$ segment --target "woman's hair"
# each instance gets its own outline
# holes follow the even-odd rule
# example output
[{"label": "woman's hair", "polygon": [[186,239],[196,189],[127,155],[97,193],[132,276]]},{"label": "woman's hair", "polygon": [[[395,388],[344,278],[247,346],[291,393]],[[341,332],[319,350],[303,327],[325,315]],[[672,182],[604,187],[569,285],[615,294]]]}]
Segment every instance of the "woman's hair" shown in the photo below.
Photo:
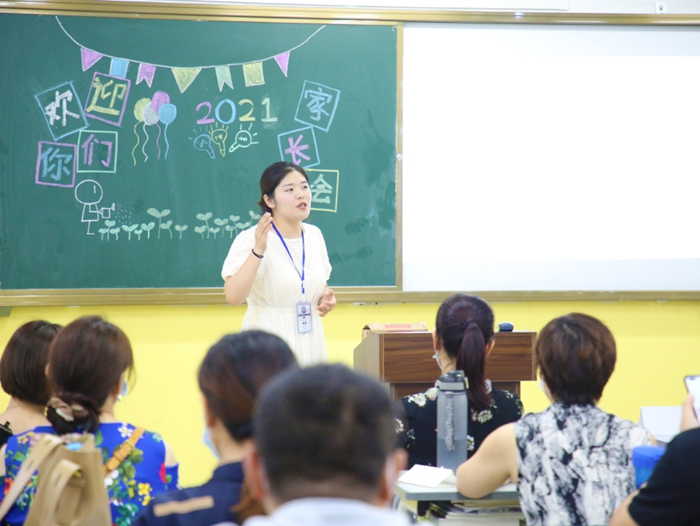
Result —
[{"label": "woman's hair", "polygon": [[536,363],[551,394],[556,401],[568,404],[576,404],[593,405],[600,399],[604,388],[614,369],[616,358],[616,346],[613,335],[603,323],[591,316],[579,313],[571,313],[550,321],[540,332],[535,348]]},{"label": "woman's hair", "polygon": [[5,392],[23,402],[42,406],[46,405],[49,399],[49,390],[46,375],[46,365],[48,361],[49,347],[61,327],[43,320],[36,320],[24,324],[16,330],[10,339],[0,359],[0,383]]},{"label": "woman's hair", "polygon": [[272,213],[272,211],[265,202],[264,197],[267,196],[272,199],[274,195],[274,191],[287,174],[293,171],[301,173],[308,183],[308,176],[305,170],[298,165],[288,162],[280,161],[268,166],[264,171],[261,177],[260,182],[261,198],[259,204],[263,213]]},{"label": "woman's hair", "polygon": [[[198,380],[200,389],[206,400],[210,412],[223,423],[231,437],[238,442],[251,438],[254,409],[259,392],[268,381],[282,371],[298,367],[296,359],[289,347],[280,337],[261,331],[249,331],[225,336],[210,348],[199,369]],[[253,497],[248,483],[244,480],[239,503],[231,510],[236,513],[241,523],[251,516],[265,514],[262,504]]]},{"label": "woman's hair", "polygon": [[456,360],[456,370],[463,370],[468,381],[467,394],[471,408],[478,411],[488,408],[492,402],[492,398],[485,385],[485,369],[486,347],[494,336],[494,314],[489,305],[479,297],[463,294],[455,294],[444,301],[438,311],[436,321],[436,330],[439,342],[450,357]]},{"label": "woman's hair", "polygon": [[252,421],[256,399],[263,386],[273,377],[283,370],[297,367],[297,361],[289,347],[280,337],[261,331],[248,331],[225,336],[210,348],[200,367],[198,377],[199,387],[207,402],[210,412],[222,422],[233,439],[240,442],[252,436]]},{"label": "woman's hair", "polygon": [[53,397],[49,403],[47,417],[59,435],[81,430],[94,433],[98,428],[100,412],[110,393],[115,390],[123,373],[131,374],[133,367],[133,355],[129,340],[119,328],[97,316],[86,316],[77,319],[61,330],[52,343],[49,354],[48,382]]}]

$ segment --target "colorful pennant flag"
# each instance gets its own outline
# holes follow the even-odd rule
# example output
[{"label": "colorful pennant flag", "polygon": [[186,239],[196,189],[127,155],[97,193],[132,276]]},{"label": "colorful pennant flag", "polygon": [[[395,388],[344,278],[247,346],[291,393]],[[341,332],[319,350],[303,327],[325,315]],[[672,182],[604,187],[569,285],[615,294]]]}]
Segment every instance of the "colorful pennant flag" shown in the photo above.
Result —
[{"label": "colorful pennant flag", "polygon": [[263,71],[263,66],[262,62],[251,63],[243,64],[243,70],[245,79],[245,83],[246,87],[261,85],[265,83]]},{"label": "colorful pennant flag", "polygon": [[137,86],[141,81],[146,81],[149,87],[151,87],[154,76],[156,70],[156,66],[150,64],[140,63],[136,82]]},{"label": "colorful pennant flag", "polygon": [[180,68],[173,67],[171,70],[174,76],[179,88],[181,93],[185,92],[200,72],[202,68],[201,67],[195,68]]},{"label": "colorful pennant flag", "polygon": [[81,47],[82,69],[84,72],[90,68],[98,61],[103,57],[103,55],[94,51]]},{"label": "colorful pennant flag", "polygon": [[284,75],[287,77],[290,52],[288,51],[275,56],[274,58]]},{"label": "colorful pennant flag", "polygon": [[228,85],[233,90],[233,84],[229,67],[227,66],[216,66],[215,68],[219,90],[222,91],[224,85]]},{"label": "colorful pennant flag", "polygon": [[113,58],[111,62],[110,71],[110,75],[116,77],[125,78],[129,62],[128,60]]}]

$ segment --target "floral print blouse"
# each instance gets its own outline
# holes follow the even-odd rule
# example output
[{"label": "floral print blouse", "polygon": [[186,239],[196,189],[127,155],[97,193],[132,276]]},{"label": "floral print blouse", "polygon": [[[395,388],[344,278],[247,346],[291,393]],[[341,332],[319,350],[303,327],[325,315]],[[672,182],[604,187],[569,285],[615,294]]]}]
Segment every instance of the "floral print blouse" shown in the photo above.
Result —
[{"label": "floral print blouse", "polygon": [[[438,387],[433,387],[422,393],[407,396],[396,402],[394,409],[397,427],[398,445],[408,451],[408,469],[417,464],[436,466],[437,460],[437,399],[439,392]],[[489,408],[477,412],[470,408],[467,435],[467,443],[468,457],[476,452],[487,435],[504,424],[517,421],[523,413],[523,406],[518,396],[508,391],[491,388],[491,382],[487,380],[487,388],[493,400]]]},{"label": "floral print blouse", "polygon": [[[112,521],[115,526],[129,526],[138,513],[152,500],[154,495],[177,488],[178,482],[178,466],[165,466],[165,448],[161,435],[147,430],[136,444],[136,446],[120,466],[105,477],[105,483],[110,501]],[[13,436],[8,440],[5,455],[5,466],[6,472],[3,497],[9,491],[22,463],[27,457],[33,436],[44,433],[56,434],[51,426],[41,426],[22,434]],[[135,429],[131,424],[121,423],[101,423],[95,434],[95,445],[101,448],[104,462],[111,458],[115,450],[129,438]],[[37,475],[35,474],[26,487],[5,518],[6,523],[10,525],[22,525],[25,520],[36,491]]]}]

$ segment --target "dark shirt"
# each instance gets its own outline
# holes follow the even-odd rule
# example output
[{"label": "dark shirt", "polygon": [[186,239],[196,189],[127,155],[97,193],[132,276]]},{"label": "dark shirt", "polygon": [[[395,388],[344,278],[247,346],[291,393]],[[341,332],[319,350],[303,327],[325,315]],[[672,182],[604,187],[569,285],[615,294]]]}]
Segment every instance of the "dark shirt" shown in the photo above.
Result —
[{"label": "dark shirt", "polygon": [[[409,454],[408,463],[409,470],[414,464],[437,466],[437,402],[438,388],[434,387],[423,393],[407,396],[396,402],[394,411],[397,422],[398,446],[405,448]],[[469,407],[470,417],[468,421],[467,449],[469,458],[477,451],[486,436],[502,425],[516,421],[523,415],[523,406],[517,395],[494,388],[490,391],[494,403],[487,409],[478,412]]]},{"label": "dark shirt", "polygon": [[700,427],[679,434],[670,443],[655,468],[647,484],[631,502],[629,506],[629,515],[641,526],[662,525],[685,526],[700,526]]},{"label": "dark shirt", "polygon": [[0,447],[6,444],[10,437],[14,435],[10,427],[10,423],[8,420],[4,425],[0,425]]},{"label": "dark shirt", "polygon": [[221,523],[230,523],[239,524],[238,518],[231,508],[239,503],[244,476],[242,465],[239,461],[218,467],[214,472],[212,478],[202,486],[187,488],[154,496],[153,500],[132,523],[133,526],[145,526],[149,525],[166,526],[209,526]]}]

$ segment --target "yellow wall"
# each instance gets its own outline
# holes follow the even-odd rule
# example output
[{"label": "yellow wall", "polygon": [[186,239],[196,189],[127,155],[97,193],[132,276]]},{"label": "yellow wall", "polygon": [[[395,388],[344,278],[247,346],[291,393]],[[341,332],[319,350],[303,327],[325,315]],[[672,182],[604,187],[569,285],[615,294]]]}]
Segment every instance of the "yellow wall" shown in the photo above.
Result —
[{"label": "yellow wall", "polygon": [[[173,447],[181,463],[181,482],[186,486],[206,481],[216,462],[200,441],[203,425],[196,373],[199,362],[210,345],[222,335],[239,329],[245,307],[216,306],[194,307],[121,306],[116,307],[88,307],[14,308],[9,318],[0,318],[0,344],[3,348],[14,330],[25,321],[41,318],[64,324],[81,315],[100,314],[122,328],[130,338],[134,349],[137,374],[135,388],[117,407],[117,417],[162,433]],[[599,317],[611,327],[618,344],[618,363],[600,405],[605,410],[636,421],[641,405],[679,405],[686,395],[682,377],[687,374],[700,374],[700,307],[697,302],[624,302],[620,303],[524,302],[493,304],[497,321],[511,321],[518,330],[538,330],[551,318],[573,311],[581,311]],[[330,360],[352,365],[352,351],[359,341],[363,324],[373,322],[426,322],[432,329],[438,304],[351,305],[342,303],[325,321]],[[536,382],[525,382],[522,388],[522,398],[527,411],[540,411],[548,405]],[[4,407],[7,397],[0,395],[0,406]]]}]

